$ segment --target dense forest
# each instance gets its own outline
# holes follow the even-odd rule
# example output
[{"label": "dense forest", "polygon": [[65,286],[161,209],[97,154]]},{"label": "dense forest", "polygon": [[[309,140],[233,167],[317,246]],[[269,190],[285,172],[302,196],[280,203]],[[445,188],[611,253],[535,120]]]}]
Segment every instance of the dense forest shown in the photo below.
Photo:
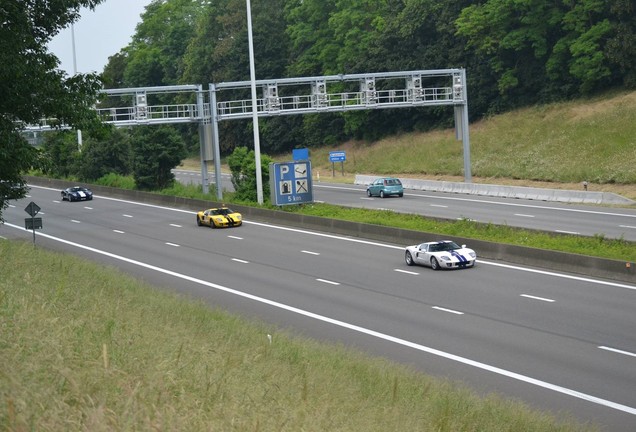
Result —
[{"label": "dense forest", "polygon": [[[256,78],[261,79],[431,69],[466,68],[468,77],[470,120],[524,106],[579,97],[614,87],[636,87],[636,2],[632,0],[448,0],[251,0]],[[155,0],[148,5],[131,43],[111,58],[103,73],[106,88],[212,83],[249,80],[249,64],[246,7],[245,0]],[[296,147],[331,144],[350,139],[374,140],[390,134],[450,126],[453,119],[447,108],[419,109],[290,116],[264,120],[261,129],[262,148],[269,153],[287,151]],[[240,122],[223,123],[223,152],[251,142],[251,125]]]},{"label": "dense forest", "polygon": [[[251,0],[251,12],[256,80],[350,74],[461,68],[466,69],[470,121],[526,106],[575,99],[617,88],[636,88],[636,0],[309,0]],[[246,0],[154,0],[146,7],[130,44],[111,57],[100,76],[106,89],[197,84],[249,81],[250,73]],[[79,152],[74,134],[46,139],[45,147],[48,174],[91,181],[111,173],[135,178],[136,187],[151,189],[172,183],[171,168],[187,155],[199,155],[199,137],[196,125],[134,127],[130,130],[86,130],[83,151]],[[259,123],[261,152],[270,155],[289,153],[295,148],[334,146],[349,140],[373,141],[396,134],[453,127],[452,106],[422,108],[355,111],[264,118]],[[253,148],[252,120],[239,120],[219,123],[221,155],[226,157],[242,147]],[[175,96],[162,95],[161,104],[192,103]],[[101,107],[112,107],[119,103],[111,98],[101,101]],[[154,142],[161,136],[165,142]]]}]

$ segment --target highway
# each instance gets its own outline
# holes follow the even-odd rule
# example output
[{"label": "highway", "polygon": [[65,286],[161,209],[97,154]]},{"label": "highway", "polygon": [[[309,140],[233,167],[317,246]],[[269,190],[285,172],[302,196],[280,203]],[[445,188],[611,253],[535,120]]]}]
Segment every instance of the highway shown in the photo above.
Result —
[{"label": "highway", "polygon": [[[406,190],[403,198],[392,197],[383,199],[366,197],[366,186],[359,185],[319,182],[313,181],[314,201],[344,206],[374,209],[387,209],[402,213],[420,214],[425,216],[453,220],[462,218],[480,222],[567,234],[590,236],[599,235],[608,238],[621,238],[631,241],[636,241],[636,208],[618,208],[588,205],[583,205],[508,198],[499,198],[462,194]],[[184,183],[200,183],[200,173],[183,170],[175,170],[176,179]],[[225,190],[233,190],[228,176],[223,176]]]},{"label": "highway", "polygon": [[[319,340],[340,343],[411,366],[429,374],[463,382],[483,394],[492,392],[524,401],[534,407],[560,415],[569,414],[582,421],[596,422],[612,431],[636,431],[636,286],[479,260],[475,269],[437,272],[427,268],[407,267],[403,261],[404,246],[246,221],[243,227],[219,230],[196,226],[194,212],[129,202],[98,196],[92,201],[71,203],[59,201],[59,191],[33,186],[29,197],[14,203],[4,212],[5,224],[0,227],[0,237],[32,239],[32,233],[23,230],[26,206],[32,201],[41,207],[44,229],[36,233],[36,243],[49,248],[71,252],[119,268],[163,288],[206,301],[211,305],[270,323]],[[381,199],[381,204],[410,201],[406,199]]]}]

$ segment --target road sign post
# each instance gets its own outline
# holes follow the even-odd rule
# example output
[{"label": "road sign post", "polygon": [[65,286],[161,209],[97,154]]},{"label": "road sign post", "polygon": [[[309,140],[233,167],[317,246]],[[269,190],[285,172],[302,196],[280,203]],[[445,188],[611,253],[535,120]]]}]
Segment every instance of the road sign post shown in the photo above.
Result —
[{"label": "road sign post", "polygon": [[38,205],[31,201],[24,210],[32,217],[28,218],[25,218],[25,229],[27,230],[31,229],[33,232],[33,242],[35,246],[35,229],[42,229],[42,218],[37,218],[35,217],[41,209]]}]

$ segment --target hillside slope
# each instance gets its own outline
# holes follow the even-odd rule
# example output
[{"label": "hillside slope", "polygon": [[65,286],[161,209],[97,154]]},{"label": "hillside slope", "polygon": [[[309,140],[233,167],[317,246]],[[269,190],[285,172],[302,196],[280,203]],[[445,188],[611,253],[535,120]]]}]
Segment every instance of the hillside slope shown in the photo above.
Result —
[{"label": "hillside slope", "polygon": [[[470,128],[472,176],[475,183],[509,184],[568,189],[581,189],[583,180],[589,182],[589,190],[613,192],[634,199],[636,195],[636,92],[620,92],[584,100],[527,108],[500,115],[472,124]],[[373,143],[347,142],[335,148],[310,149],[314,173],[321,173],[321,180],[328,180],[332,175],[332,166],[328,157],[329,151],[345,150],[348,158],[344,165],[345,179],[357,174],[395,175],[405,177],[463,181],[463,151],[461,141],[456,141],[453,129],[420,133],[410,133],[384,139]],[[335,180],[342,180],[340,164],[335,165]],[[285,159],[292,155],[284,155],[275,159]]]}]

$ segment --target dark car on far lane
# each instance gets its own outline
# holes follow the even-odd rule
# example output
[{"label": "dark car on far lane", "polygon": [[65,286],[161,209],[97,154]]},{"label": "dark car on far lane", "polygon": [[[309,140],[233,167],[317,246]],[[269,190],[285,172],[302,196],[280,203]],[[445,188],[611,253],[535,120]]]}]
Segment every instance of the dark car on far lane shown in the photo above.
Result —
[{"label": "dark car on far lane", "polygon": [[65,189],[61,191],[61,197],[62,201],[67,200],[70,202],[77,201],[93,200],[93,194],[91,190],[85,187],[79,186],[75,186],[71,187]]}]

